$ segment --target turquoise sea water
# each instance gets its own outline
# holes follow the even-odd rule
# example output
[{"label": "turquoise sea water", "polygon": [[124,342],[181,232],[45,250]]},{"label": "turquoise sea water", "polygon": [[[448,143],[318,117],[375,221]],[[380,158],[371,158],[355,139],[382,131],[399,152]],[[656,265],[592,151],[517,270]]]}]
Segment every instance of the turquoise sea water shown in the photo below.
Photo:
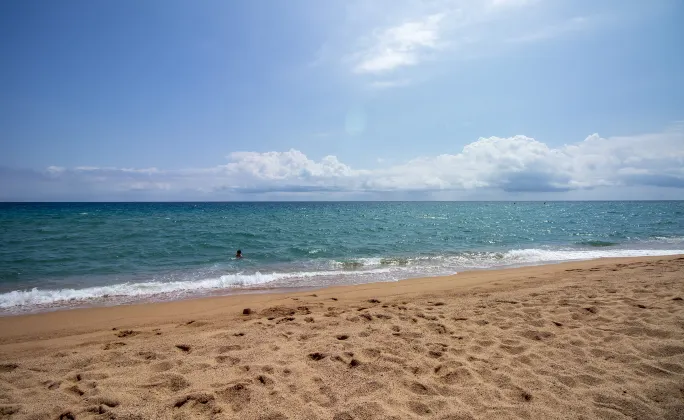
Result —
[{"label": "turquoise sea water", "polygon": [[[428,202],[246,203],[106,203],[0,204],[0,312],[7,314],[95,304],[116,304],[147,300],[164,300],[257,289],[322,286],[396,280],[420,276],[453,274],[460,271],[620,256],[663,255],[684,253],[684,202]],[[235,250],[242,249],[245,259],[234,260]]]}]

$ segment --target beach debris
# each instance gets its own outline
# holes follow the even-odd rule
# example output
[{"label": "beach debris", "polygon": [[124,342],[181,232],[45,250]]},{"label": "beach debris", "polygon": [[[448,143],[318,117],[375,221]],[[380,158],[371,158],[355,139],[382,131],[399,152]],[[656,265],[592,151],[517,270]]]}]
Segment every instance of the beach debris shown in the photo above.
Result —
[{"label": "beach debris", "polygon": [[253,311],[249,308],[245,308],[242,313],[244,314],[242,315],[250,315],[252,312]]},{"label": "beach debris", "polygon": [[186,344],[177,344],[175,347],[185,352],[189,352],[191,350],[191,346]]},{"label": "beach debris", "polygon": [[263,385],[270,386],[268,385],[273,385],[274,381],[269,377],[265,375],[259,375],[257,378],[258,381]]},{"label": "beach debris", "polygon": [[308,355],[309,358],[315,361],[319,361],[325,358],[327,356],[324,354],[319,352],[315,352]]}]

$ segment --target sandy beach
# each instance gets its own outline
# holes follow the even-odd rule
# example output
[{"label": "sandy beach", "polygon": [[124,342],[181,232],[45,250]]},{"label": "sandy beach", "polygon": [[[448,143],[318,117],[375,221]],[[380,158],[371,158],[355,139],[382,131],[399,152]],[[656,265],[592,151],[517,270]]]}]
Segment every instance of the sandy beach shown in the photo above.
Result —
[{"label": "sandy beach", "polygon": [[599,260],[493,271],[468,272],[448,277],[418,279],[290,293],[229,296],[176,302],[73,310],[0,319],[0,418],[33,419],[410,419],[683,419],[684,411],[684,256]]}]

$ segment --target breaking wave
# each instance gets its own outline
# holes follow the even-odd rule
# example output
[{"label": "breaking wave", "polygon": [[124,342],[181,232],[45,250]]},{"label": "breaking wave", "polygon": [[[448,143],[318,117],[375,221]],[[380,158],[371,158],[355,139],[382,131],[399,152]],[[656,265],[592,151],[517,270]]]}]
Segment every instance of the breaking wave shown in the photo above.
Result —
[{"label": "breaking wave", "polygon": [[468,270],[530,265],[614,257],[633,257],[684,254],[684,249],[606,249],[610,245],[595,245],[598,249],[541,249],[535,248],[511,250],[504,252],[464,252],[459,254],[410,257],[362,258],[344,261],[330,261],[330,270],[321,270],[265,273],[257,272],[251,274],[233,273],[197,280],[129,282],[95,287],[57,289],[53,290],[35,288],[28,290],[18,290],[0,294],[0,309],[9,313],[29,311],[33,308],[49,308],[75,305],[108,300],[116,303],[152,300],[161,296],[166,300],[224,291],[294,287],[323,287],[335,284],[367,283],[377,281],[393,281],[415,277],[453,274],[459,271]]}]

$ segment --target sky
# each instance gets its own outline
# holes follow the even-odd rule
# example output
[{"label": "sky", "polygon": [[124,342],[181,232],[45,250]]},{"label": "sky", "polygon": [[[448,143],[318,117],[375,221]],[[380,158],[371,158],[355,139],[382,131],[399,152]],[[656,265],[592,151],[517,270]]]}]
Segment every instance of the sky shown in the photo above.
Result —
[{"label": "sky", "polygon": [[0,201],[429,200],[529,200],[684,199],[684,24],[684,2],[673,0],[268,0],[234,1],[125,0],[114,2],[82,0],[0,1]]}]

